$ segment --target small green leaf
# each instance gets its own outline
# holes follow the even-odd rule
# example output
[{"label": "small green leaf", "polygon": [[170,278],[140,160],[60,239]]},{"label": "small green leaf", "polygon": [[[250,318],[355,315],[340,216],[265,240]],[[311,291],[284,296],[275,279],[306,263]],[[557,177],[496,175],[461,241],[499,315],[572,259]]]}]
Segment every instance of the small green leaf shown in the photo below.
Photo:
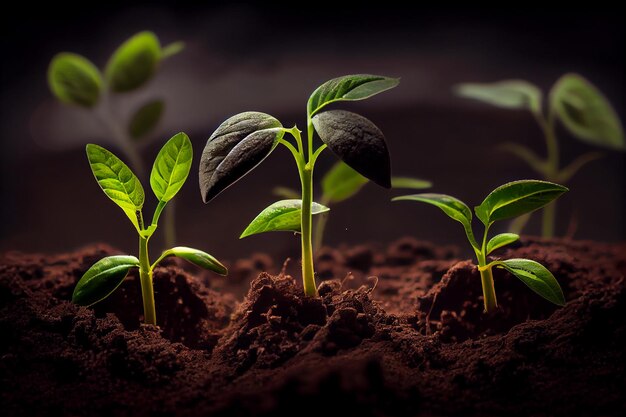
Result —
[{"label": "small green leaf", "polygon": [[307,110],[310,118],[321,109],[328,104],[339,101],[353,101],[366,99],[377,94],[395,87],[399,84],[399,79],[375,75],[360,74],[356,75],[348,75],[329,80],[320,86],[313,92],[308,101]]},{"label": "small green leaf", "polygon": [[487,255],[495,250],[514,242],[519,239],[519,235],[512,233],[503,233],[495,236],[488,242],[486,250]]},{"label": "small green leaf", "polygon": [[565,127],[578,139],[599,146],[622,150],[626,148],[622,125],[619,118],[611,104],[601,92],[587,80],[578,74],[566,74],[556,82],[550,93],[550,105]]},{"label": "small green leaf", "polygon": [[439,208],[451,218],[461,223],[471,244],[476,248],[479,247],[474,237],[471,225],[472,217],[472,213],[470,209],[466,204],[454,197],[448,195],[431,193],[424,193],[422,194],[406,195],[393,198],[392,201],[415,201],[422,202],[433,205]]},{"label": "small green leaf", "polygon": [[278,186],[273,188],[272,193],[276,196],[286,199],[296,199],[300,198],[300,193],[297,191],[293,189],[286,187]]},{"label": "small green leaf", "polygon": [[465,83],[457,85],[454,89],[457,95],[481,101],[498,107],[514,109],[527,109],[538,114],[541,110],[542,92],[538,87],[526,81],[520,80],[506,80],[493,83]]},{"label": "small green leaf", "polygon": [[127,92],[140,87],[152,78],[162,57],[159,41],[155,34],[148,31],[144,31],[135,35],[123,43],[112,55],[105,69],[105,75],[110,89],[115,92]]},{"label": "small green leaf", "polygon": [[177,41],[179,42],[174,42],[170,44],[169,44],[162,49],[161,54],[162,59],[165,59],[177,54],[178,54],[183,51],[185,47],[185,43],[181,41]]},{"label": "small green leaf", "polygon": [[322,200],[331,203],[337,203],[345,200],[356,194],[368,181],[367,179],[343,162],[339,161],[324,175],[321,182],[323,195]]},{"label": "small green leaf", "polygon": [[566,305],[565,298],[561,288],[558,282],[549,270],[539,263],[528,259],[509,259],[497,263],[498,267],[503,268],[517,277],[533,291],[547,300],[557,305],[562,306]]},{"label": "small green leaf", "polygon": [[48,80],[49,86],[53,94],[63,103],[87,107],[92,107],[98,102],[102,88],[102,79],[99,71],[92,62],[81,55],[63,52],[56,55],[52,60],[48,69]]},{"label": "small green leaf", "polygon": [[139,260],[135,257],[131,256],[111,256],[102,259],[97,262],[90,268],[86,271],[77,284],[72,295],[72,302],[78,305],[85,306],[90,306],[108,297],[111,293],[115,291],[124,280],[130,269],[140,266]]},{"label": "small green leaf", "polygon": [[[249,225],[240,236],[240,239],[251,235],[273,231],[282,231],[301,232],[301,213],[302,201],[298,199],[278,201],[265,208]],[[320,204],[313,202],[311,208],[312,215],[314,215],[326,212],[330,210],[329,208]]]},{"label": "small green leaf", "polygon": [[392,188],[399,189],[416,189],[414,190],[431,188],[433,184],[429,181],[410,177],[392,177],[391,182]]},{"label": "small green leaf", "polygon": [[384,188],[391,188],[391,178],[390,157],[384,135],[377,126],[364,117],[354,113],[342,110],[330,110],[318,114],[311,120],[320,138],[328,147],[333,152],[344,162],[365,177]]},{"label": "small green leaf", "polygon": [[257,112],[244,112],[231,117],[220,125],[207,141],[201,157],[199,171],[199,180],[203,200],[205,204],[243,177],[260,163],[270,154],[284,134],[281,123],[276,119],[268,114]]},{"label": "small green leaf", "polygon": [[184,247],[174,247],[163,252],[156,264],[168,256],[175,256],[186,260],[204,269],[212,271],[224,276],[228,274],[228,269],[215,258],[207,253],[194,248]]},{"label": "small green leaf", "polygon": [[191,167],[193,156],[193,152],[192,145],[188,137],[185,133],[181,132],[173,136],[162,148],[157,156],[152,169],[150,177],[150,184],[154,193],[159,200],[166,202],[172,199],[181,188],[187,179]]},{"label": "small green leaf", "polygon": [[529,213],[546,205],[568,190],[566,187],[551,182],[534,180],[521,180],[505,184],[497,188],[489,194],[481,204],[475,208],[476,215],[486,226],[496,221],[516,217],[526,213]]},{"label": "small green leaf", "polygon": [[87,144],[86,151],[91,169],[98,183],[106,195],[122,209],[139,232],[141,228],[138,220],[145,198],[144,190],[140,182],[131,169],[112,153],[104,148],[94,144]]},{"label": "small green leaf", "polygon": [[131,138],[136,140],[142,138],[153,130],[157,125],[161,118],[166,104],[161,100],[153,100],[143,105],[135,112],[130,121],[128,129]]}]

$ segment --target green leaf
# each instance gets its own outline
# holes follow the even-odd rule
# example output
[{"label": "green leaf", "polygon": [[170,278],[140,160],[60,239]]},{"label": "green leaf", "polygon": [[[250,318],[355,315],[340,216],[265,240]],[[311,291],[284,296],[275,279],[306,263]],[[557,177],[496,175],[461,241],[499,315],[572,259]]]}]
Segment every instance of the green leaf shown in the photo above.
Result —
[{"label": "green leaf", "polygon": [[566,187],[551,182],[535,180],[521,180],[508,183],[501,186],[492,191],[479,206],[475,207],[475,211],[477,216],[485,225],[489,225],[496,221],[516,217],[526,213],[529,213],[546,205],[554,200],[568,190]]},{"label": "green leaf", "polygon": [[391,177],[390,158],[385,138],[379,128],[366,118],[357,114],[342,110],[330,110],[318,114],[311,120],[320,138],[328,147],[333,152],[344,162],[365,177],[384,188],[391,188]]},{"label": "green leaf", "polygon": [[162,59],[165,59],[177,54],[178,54],[183,51],[185,47],[185,43],[181,41],[177,41],[179,42],[174,42],[162,48],[161,55]]},{"label": "green leaf", "polygon": [[308,101],[307,107],[308,115],[311,117],[328,104],[339,101],[353,101],[366,99],[377,94],[395,87],[399,84],[399,79],[375,75],[360,74],[356,75],[348,75],[329,80],[320,86],[313,92]]},{"label": "green leaf", "polygon": [[106,195],[121,208],[122,208],[137,230],[141,231],[141,226],[138,219],[145,199],[144,190],[139,180],[127,165],[125,164],[111,152],[95,144],[87,144],[86,151],[91,169],[98,183]]},{"label": "green leaf", "polygon": [[153,130],[157,125],[160,120],[165,108],[165,103],[161,100],[153,100],[143,105],[135,112],[130,121],[128,129],[131,138],[136,140],[142,138]]},{"label": "green leaf", "polygon": [[[298,199],[291,199],[278,201],[265,208],[249,225],[240,236],[240,239],[251,235],[273,231],[282,231],[301,232],[301,212],[302,202]],[[328,212],[329,208],[320,204],[313,202],[311,208],[312,215]]]},{"label": "green leaf", "polygon": [[157,156],[152,169],[150,177],[150,184],[153,191],[157,198],[161,201],[166,202],[172,199],[181,188],[187,179],[191,167],[193,156],[193,152],[192,145],[188,136],[182,132],[173,136],[162,148]]},{"label": "green leaf", "polygon": [[551,107],[566,128],[578,139],[599,146],[622,150],[626,148],[622,124],[618,116],[608,100],[600,91],[587,80],[578,74],[566,74],[557,81],[550,92],[550,103]]},{"label": "green leaf", "polygon": [[321,183],[323,195],[322,200],[331,203],[337,203],[345,200],[356,194],[368,181],[368,180],[356,171],[341,161],[338,161],[324,176]]},{"label": "green leaf", "polygon": [[495,236],[488,242],[486,250],[487,255],[495,250],[514,242],[519,239],[519,235],[512,233],[503,233]]},{"label": "green leaf", "polygon": [[431,188],[433,184],[429,181],[410,177],[392,177],[391,182],[392,188],[401,189],[424,189]]},{"label": "green leaf", "polygon": [[517,277],[533,291],[547,300],[557,305],[561,306],[565,306],[565,297],[559,284],[550,271],[537,262],[526,259],[509,259],[497,263],[498,267],[503,268]]},{"label": "green leaf", "polygon": [[65,52],[55,55],[50,63],[48,70],[48,80],[49,86],[53,94],[63,103],[85,107],[92,107],[98,102],[102,88],[102,79],[99,71],[92,62],[80,55]]},{"label": "green leaf", "polygon": [[424,193],[422,194],[406,195],[393,198],[392,201],[415,201],[422,202],[433,205],[439,208],[451,218],[461,223],[464,228],[469,241],[477,249],[478,245],[474,237],[471,225],[472,217],[472,213],[470,209],[466,204],[454,197],[448,195],[431,193]]},{"label": "green leaf", "polygon": [[286,187],[278,186],[273,188],[272,193],[276,196],[286,199],[296,199],[300,198],[300,192],[297,191],[293,189]]},{"label": "green leaf", "polygon": [[123,43],[112,55],[105,69],[105,75],[110,89],[115,92],[127,92],[140,87],[152,78],[162,57],[160,45],[158,39],[154,33],[148,31],[144,31],[135,35]]},{"label": "green leaf", "polygon": [[163,252],[160,258],[154,263],[156,264],[168,256],[175,256],[186,260],[204,269],[212,271],[224,276],[228,274],[228,269],[215,258],[207,253],[194,248],[184,247],[174,247]]},{"label": "green leaf", "polygon": [[538,87],[526,81],[520,80],[506,80],[493,83],[465,83],[455,86],[454,90],[457,95],[481,101],[498,107],[514,109],[527,109],[538,114],[541,110],[542,92]]},{"label": "green leaf", "polygon": [[227,188],[239,180],[258,165],[270,154],[284,134],[281,123],[276,119],[268,114],[257,112],[244,112],[231,117],[220,125],[207,141],[201,157],[199,171],[199,180],[203,201],[207,203]]},{"label": "green leaf", "polygon": [[90,268],[86,271],[77,284],[72,295],[72,302],[82,306],[90,306],[108,297],[112,292],[116,290],[123,281],[128,273],[132,268],[140,266],[139,260],[135,257],[131,256],[111,256],[102,259],[97,262]]}]

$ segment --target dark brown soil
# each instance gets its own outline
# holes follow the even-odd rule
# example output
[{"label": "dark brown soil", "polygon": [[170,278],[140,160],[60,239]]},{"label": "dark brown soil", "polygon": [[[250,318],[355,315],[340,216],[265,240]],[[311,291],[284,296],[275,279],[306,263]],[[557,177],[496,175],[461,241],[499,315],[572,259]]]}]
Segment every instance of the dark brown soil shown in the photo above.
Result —
[{"label": "dark brown soil", "polygon": [[[210,276],[172,261],[154,273],[159,327],[140,325],[141,307],[138,279],[132,274],[112,297],[94,308],[79,308],[68,302],[77,279],[94,261],[116,250],[101,245],[58,256],[6,253],[0,261],[0,408],[2,415],[55,416],[69,415],[124,416],[230,415],[481,416],[626,416],[626,354],[626,246],[562,240],[545,241],[527,238],[517,247],[497,254],[503,257],[528,257],[544,263],[560,281],[569,303],[560,309],[544,301],[511,276],[498,270],[495,277],[500,309],[492,315],[483,315],[479,275],[471,262],[459,259],[456,250],[404,239],[383,250],[366,246],[320,250],[317,269],[322,281],[319,299],[303,298],[298,281],[279,271],[282,264],[260,254],[232,265],[232,279]],[[245,285],[250,290],[239,304],[237,295]],[[297,263],[291,261],[283,270],[297,269]],[[265,268],[275,275],[256,273]]]}]

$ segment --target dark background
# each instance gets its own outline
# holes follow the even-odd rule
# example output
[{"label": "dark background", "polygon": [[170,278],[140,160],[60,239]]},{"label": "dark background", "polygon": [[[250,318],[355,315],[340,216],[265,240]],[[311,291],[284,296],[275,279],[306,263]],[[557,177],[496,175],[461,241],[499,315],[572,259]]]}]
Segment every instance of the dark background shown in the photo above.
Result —
[{"label": "dark background", "polygon": [[[55,52],[70,51],[85,55],[101,68],[117,45],[140,30],[153,30],[164,44],[181,39],[188,45],[183,53],[165,62],[155,80],[134,96],[120,99],[117,108],[122,115],[151,96],[167,100],[166,117],[142,153],[149,167],[164,140],[184,129],[194,143],[195,163],[188,182],[178,196],[178,243],[208,250],[219,257],[233,259],[260,250],[282,255],[299,251],[298,239],[290,234],[266,234],[238,241],[239,233],[260,210],[276,199],[270,193],[274,185],[298,186],[296,167],[285,149],[280,149],[251,174],[206,206],[201,202],[197,182],[197,161],[206,140],[219,123],[234,113],[246,110],[270,112],[288,126],[296,123],[303,129],[306,99],[316,86],[330,78],[349,73],[375,73],[403,78],[400,87],[364,102],[339,106],[365,114],[385,132],[391,152],[394,174],[416,176],[434,181],[433,191],[455,195],[471,205],[478,204],[490,190],[506,181],[536,176],[522,162],[493,148],[503,140],[524,143],[544,155],[543,137],[529,113],[498,109],[453,96],[452,85],[466,81],[487,82],[510,78],[527,79],[547,90],[563,72],[578,71],[603,90],[623,118],[624,112],[624,18],[618,10],[499,10],[418,8],[404,10],[389,3],[377,8],[311,5],[305,14],[277,6],[212,2],[208,5],[132,3],[92,3],[83,9],[56,4],[39,8],[34,6],[2,15],[2,61],[0,193],[1,197],[0,250],[60,252],[101,240],[135,253],[136,233],[121,211],[102,194],[91,175],[83,150],[85,142],[96,142],[117,151],[87,111],[61,106],[51,97],[46,84],[46,67]],[[434,242],[466,245],[461,227],[430,206],[389,202],[391,196],[403,193],[383,190],[369,183],[358,197],[334,207],[327,229],[327,243],[385,242],[407,234]],[[623,240],[626,234],[624,220],[624,153],[608,152],[605,158],[584,168],[569,185],[571,190],[559,203],[558,233],[563,234],[574,217],[578,225],[575,237],[607,241]],[[564,164],[591,148],[559,130]],[[335,159],[326,151],[316,170],[318,180]],[[147,214],[155,205],[145,181]],[[537,234],[539,216],[535,216],[527,232]],[[161,247],[158,235],[154,250]]]}]

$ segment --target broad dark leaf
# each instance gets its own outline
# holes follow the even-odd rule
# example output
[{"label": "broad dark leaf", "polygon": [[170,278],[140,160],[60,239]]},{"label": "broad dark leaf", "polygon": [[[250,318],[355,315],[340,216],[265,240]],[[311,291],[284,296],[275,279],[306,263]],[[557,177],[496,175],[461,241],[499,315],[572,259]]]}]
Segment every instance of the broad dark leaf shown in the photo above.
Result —
[{"label": "broad dark leaf", "polygon": [[534,180],[521,180],[505,184],[497,188],[489,194],[481,204],[475,208],[476,215],[486,226],[496,221],[516,217],[526,213],[529,213],[546,205],[568,190],[566,187],[551,182]]},{"label": "broad dark leaf", "polygon": [[519,279],[533,291],[545,299],[557,305],[562,306],[566,305],[565,298],[561,288],[558,282],[550,271],[542,265],[537,262],[527,259],[510,259],[499,262],[497,266],[505,269],[511,273]]},{"label": "broad dark leaf", "polygon": [[321,139],[340,159],[359,173],[382,187],[391,188],[391,177],[390,158],[386,142],[383,134],[371,121],[357,114],[342,110],[331,110],[317,114],[312,120],[313,124]]},{"label": "broad dark leaf", "polygon": [[87,107],[92,107],[98,102],[102,87],[102,79],[99,70],[87,59],[83,56],[71,53],[59,53],[52,60],[48,69],[48,80],[49,86],[53,94],[63,103]]},{"label": "broad dark leaf", "polygon": [[248,173],[268,156],[284,133],[281,123],[270,115],[258,112],[245,112],[234,116],[222,123],[207,141],[200,161],[199,180],[202,197],[204,202],[208,202]]},{"label": "broad dark leaf", "polygon": [[82,306],[90,306],[106,298],[121,284],[128,273],[131,269],[140,265],[139,261],[136,257],[130,256],[111,256],[102,259],[97,262],[90,268],[86,271],[77,284],[72,295],[72,302]]}]

